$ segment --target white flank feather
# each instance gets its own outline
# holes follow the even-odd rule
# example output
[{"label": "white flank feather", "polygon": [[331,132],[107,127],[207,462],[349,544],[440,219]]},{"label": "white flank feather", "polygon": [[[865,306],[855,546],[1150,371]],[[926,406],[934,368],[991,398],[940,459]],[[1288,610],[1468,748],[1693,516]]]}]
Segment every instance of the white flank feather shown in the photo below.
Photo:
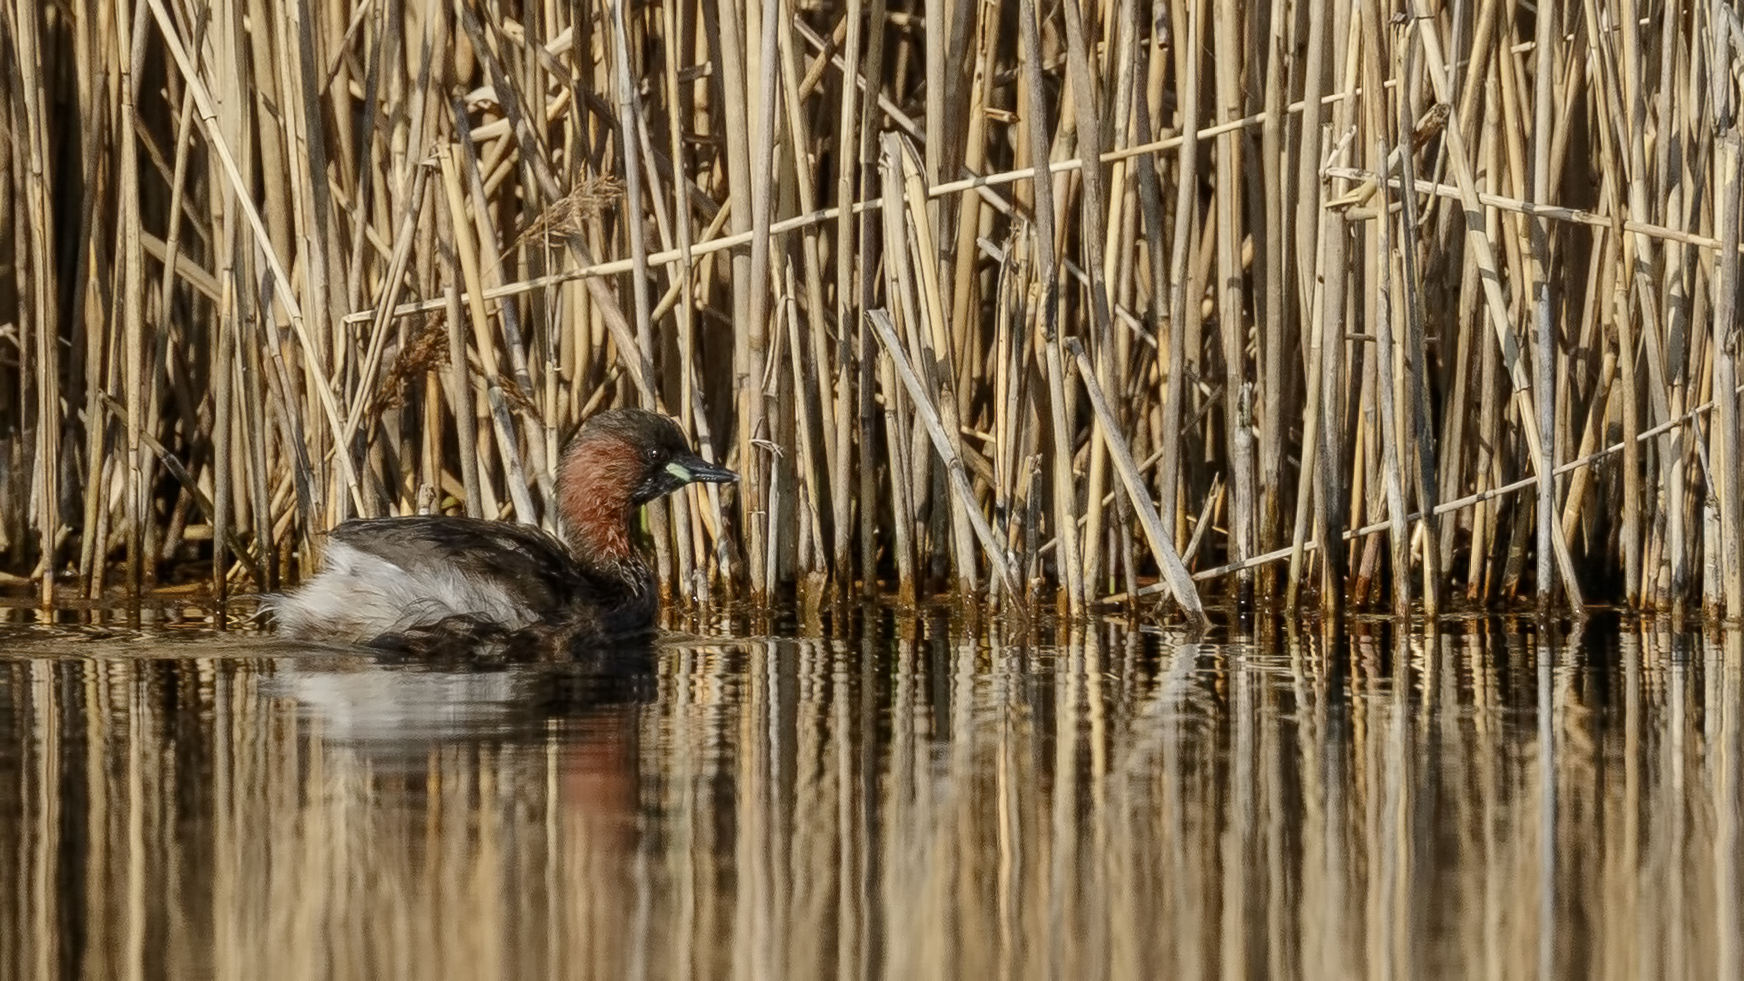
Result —
[{"label": "white flank feather", "polygon": [[264,596],[262,604],[272,611],[283,634],[307,638],[324,638],[354,642],[434,624],[453,615],[471,616],[515,630],[534,623],[537,615],[495,583],[445,570],[411,573],[390,561],[336,541],[327,549],[322,570],[295,593]]}]

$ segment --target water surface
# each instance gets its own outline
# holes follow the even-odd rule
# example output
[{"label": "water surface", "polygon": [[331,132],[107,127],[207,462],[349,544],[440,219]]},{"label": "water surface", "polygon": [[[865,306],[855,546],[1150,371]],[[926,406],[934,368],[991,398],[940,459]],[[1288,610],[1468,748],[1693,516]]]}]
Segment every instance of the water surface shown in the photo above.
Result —
[{"label": "water surface", "polygon": [[118,632],[0,628],[0,968],[10,978],[961,978],[1744,977],[1740,835],[1744,695],[1737,635],[1705,637],[1628,624],[1550,635],[1496,621],[1445,622],[1437,633],[1358,623],[1331,645],[1312,637],[1215,635],[1211,644],[1111,623],[1024,639],[990,627],[882,615],[853,639],[688,637],[583,663],[417,664],[196,631]]}]

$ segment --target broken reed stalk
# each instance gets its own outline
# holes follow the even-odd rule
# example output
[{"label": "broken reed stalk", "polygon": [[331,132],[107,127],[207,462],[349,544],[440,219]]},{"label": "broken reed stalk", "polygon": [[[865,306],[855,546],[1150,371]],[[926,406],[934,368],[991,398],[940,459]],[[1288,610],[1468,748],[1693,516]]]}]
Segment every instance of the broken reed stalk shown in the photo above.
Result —
[{"label": "broken reed stalk", "polygon": [[[952,491],[994,569],[1008,592],[1014,599],[1021,596],[1011,559],[997,539],[979,508],[973,506],[975,498],[959,453],[938,411],[904,352],[887,311],[873,309],[868,315],[879,338],[908,391],[918,414],[924,423],[935,449],[946,464]],[[958,555],[959,561],[967,560],[969,555]]]},{"label": "broken reed stalk", "polygon": [[1206,620],[1198,595],[1186,568],[1174,547],[1150,498],[1150,493],[1123,437],[1119,436],[1116,417],[1096,379],[1094,369],[1077,338],[1070,338],[1069,344],[1094,411],[1110,433],[1110,449],[1123,484],[1137,512],[1163,577],[1163,582],[1193,624],[1203,625]]},{"label": "broken reed stalk", "polygon": [[1744,616],[1736,348],[1738,127],[1728,88],[1737,45],[1707,46],[1696,19],[1569,0],[1509,18],[1497,2],[1414,10],[1398,24],[1381,4],[1251,9],[1221,0],[1174,3],[1160,24],[1139,3],[994,6],[930,2],[605,0],[557,8],[418,0],[380,8],[320,0],[265,16],[252,0],[216,0],[197,17],[172,0],[98,0],[88,17],[9,0],[0,209],[9,260],[0,289],[0,569],[39,580],[44,604],[71,580],[90,595],[198,574],[220,594],[263,590],[308,571],[321,531],[346,515],[444,510],[550,525],[551,465],[565,435],[589,412],[623,401],[661,407],[746,481],[649,516],[664,587],[693,600],[721,587],[777,598],[804,581],[838,597],[890,589],[904,602],[989,587],[1003,604],[1058,596],[1068,614],[1169,581],[1184,611],[1211,599],[1276,604],[1274,562],[1285,607],[1440,607],[1444,591],[1483,606],[1529,595]]}]

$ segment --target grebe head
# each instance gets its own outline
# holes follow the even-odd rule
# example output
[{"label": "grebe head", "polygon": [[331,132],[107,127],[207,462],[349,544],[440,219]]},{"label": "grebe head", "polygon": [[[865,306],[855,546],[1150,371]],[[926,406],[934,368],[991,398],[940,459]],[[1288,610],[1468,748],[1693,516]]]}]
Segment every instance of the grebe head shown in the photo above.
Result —
[{"label": "grebe head", "polygon": [[589,417],[569,443],[558,472],[560,507],[585,558],[618,559],[631,555],[627,524],[634,509],[693,482],[727,483],[739,480],[735,472],[709,463],[695,454],[676,422],[662,415],[636,408],[616,408]]}]

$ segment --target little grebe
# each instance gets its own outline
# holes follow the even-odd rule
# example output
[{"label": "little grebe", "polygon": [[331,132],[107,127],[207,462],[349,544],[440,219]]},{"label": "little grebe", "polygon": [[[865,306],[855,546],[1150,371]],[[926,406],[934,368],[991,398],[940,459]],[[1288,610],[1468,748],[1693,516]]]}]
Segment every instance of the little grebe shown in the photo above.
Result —
[{"label": "little grebe", "polygon": [[659,606],[654,576],[633,537],[632,524],[637,508],[692,482],[734,482],[738,475],[698,458],[673,420],[641,409],[613,409],[590,417],[568,445],[557,473],[558,508],[568,527],[569,544],[533,527],[505,522],[438,515],[346,521],[330,533],[322,570],[296,593],[265,598],[283,634],[303,639],[414,648],[436,647],[525,633],[539,642],[574,647],[651,631]]}]

